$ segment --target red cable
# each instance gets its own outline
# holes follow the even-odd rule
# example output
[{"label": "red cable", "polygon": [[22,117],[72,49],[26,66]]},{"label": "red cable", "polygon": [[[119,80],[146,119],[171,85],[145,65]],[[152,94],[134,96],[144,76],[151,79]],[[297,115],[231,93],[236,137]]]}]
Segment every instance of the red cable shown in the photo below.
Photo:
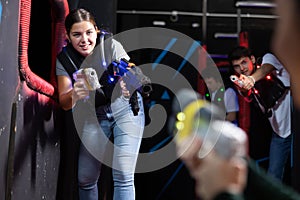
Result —
[{"label": "red cable", "polygon": [[[31,6],[31,0],[20,0],[20,16],[19,39],[19,53],[18,57],[20,74],[25,81],[29,88],[50,97],[54,97],[55,87],[51,84],[32,72],[29,66],[28,61],[28,55],[29,33],[30,28]],[[67,0],[53,0],[52,9],[54,12],[56,14],[51,16],[56,19],[55,24],[55,29],[52,35],[54,35],[52,39],[54,39],[53,45],[58,48],[53,47],[52,54],[55,50],[55,54],[52,57],[56,56],[57,53],[61,48],[63,44],[62,40],[62,35],[64,35],[63,21],[65,16],[69,11],[68,7]],[[55,67],[52,63],[51,77],[51,81],[53,84],[56,83],[55,79]]]}]

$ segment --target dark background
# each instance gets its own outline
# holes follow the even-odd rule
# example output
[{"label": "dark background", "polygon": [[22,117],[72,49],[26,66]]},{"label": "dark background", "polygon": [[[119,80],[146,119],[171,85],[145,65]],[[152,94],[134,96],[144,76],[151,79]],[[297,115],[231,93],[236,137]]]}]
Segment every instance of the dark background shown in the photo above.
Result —
[{"label": "dark background", "polygon": [[[14,157],[14,168],[12,183],[12,199],[55,199],[57,188],[61,126],[60,121],[61,117],[56,101],[28,88],[26,83],[19,77],[18,68],[18,49],[19,5],[20,1],[14,0],[7,3],[1,0],[0,41],[0,91],[2,95],[0,102],[0,199],[5,199],[5,190],[7,186],[8,162],[9,155]],[[84,7],[94,13],[97,19],[98,26],[117,33],[134,28],[153,26],[153,21],[164,21],[166,25],[164,27],[184,33],[207,47],[208,52],[219,67],[226,71],[226,56],[230,49],[237,45],[239,41],[237,37],[223,38],[215,38],[216,33],[224,33],[237,34],[237,9],[233,0],[208,0],[207,7],[207,26],[203,28],[203,2],[194,0],[176,1],[172,0],[81,0],[69,0],[69,8]],[[195,199],[193,182],[181,161],[177,160],[165,168],[151,172],[136,174],[136,189],[137,199]],[[51,71],[51,1],[32,0],[32,6],[29,51],[29,63],[31,70],[46,81],[50,81]],[[276,18],[271,8],[243,8],[240,30],[248,33],[249,46],[257,57],[270,49],[270,43]],[[267,166],[268,145],[269,139],[268,128],[265,134],[256,136],[255,151],[250,153],[263,168]],[[141,152],[148,152],[159,144],[163,147],[170,142],[171,136],[166,126],[158,133],[142,141]],[[173,94],[169,93],[169,98],[162,98],[167,89],[154,84],[154,92],[148,106],[159,104],[163,106],[169,115],[171,111],[171,103]],[[162,51],[158,50],[144,49],[128,53],[137,64],[152,63]],[[198,76],[187,63],[182,74],[189,79],[193,87],[197,89]],[[160,63],[169,66],[178,66],[183,59],[169,52]],[[300,184],[287,178],[287,183],[297,188]],[[14,134],[14,130],[16,130],[14,144],[9,145],[11,135]],[[17,105],[16,113],[12,112],[13,102]],[[16,128],[10,127],[13,121],[16,121]],[[172,11],[178,11],[178,16],[172,15]],[[14,146],[13,154],[8,153]],[[299,161],[295,160],[294,167]]]}]

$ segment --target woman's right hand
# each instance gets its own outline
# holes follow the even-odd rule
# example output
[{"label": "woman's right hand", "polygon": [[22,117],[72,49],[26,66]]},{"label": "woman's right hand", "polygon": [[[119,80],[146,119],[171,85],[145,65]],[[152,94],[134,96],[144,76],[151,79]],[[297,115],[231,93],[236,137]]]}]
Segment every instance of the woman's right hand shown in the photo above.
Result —
[{"label": "woman's right hand", "polygon": [[73,101],[81,100],[83,99],[85,100],[89,98],[89,89],[88,91],[86,84],[85,86],[85,82],[84,79],[77,79],[74,84],[73,89]]},{"label": "woman's right hand", "polygon": [[123,96],[124,97],[128,99],[130,98],[130,91],[127,89],[126,84],[122,79],[120,82],[121,92]]}]

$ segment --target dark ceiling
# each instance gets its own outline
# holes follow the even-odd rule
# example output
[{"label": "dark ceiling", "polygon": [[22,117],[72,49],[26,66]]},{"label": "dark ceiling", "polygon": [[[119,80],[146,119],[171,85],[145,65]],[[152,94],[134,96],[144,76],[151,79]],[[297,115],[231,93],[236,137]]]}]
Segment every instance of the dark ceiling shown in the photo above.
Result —
[{"label": "dark ceiling", "polygon": [[[118,12],[117,17],[117,31],[119,32],[136,27],[153,26],[153,21],[162,21],[165,23],[164,27],[179,31],[195,39],[203,42],[207,45],[207,49],[211,54],[220,55],[227,54],[230,48],[238,44],[238,39],[232,36],[240,30],[248,32],[249,40],[249,45],[257,54],[261,54],[269,50],[269,46],[276,17],[273,13],[273,6],[267,7],[273,5],[272,0],[256,1],[259,4],[246,7],[237,7],[235,3],[250,3],[255,1],[216,0],[207,0],[206,21],[207,25],[203,27],[203,18],[205,11],[203,4],[206,1],[192,0],[187,0],[183,1],[173,0],[123,0],[118,2],[117,8]],[[241,17],[240,26],[238,26],[238,8],[240,8]],[[176,20],[173,19],[176,14]]]}]

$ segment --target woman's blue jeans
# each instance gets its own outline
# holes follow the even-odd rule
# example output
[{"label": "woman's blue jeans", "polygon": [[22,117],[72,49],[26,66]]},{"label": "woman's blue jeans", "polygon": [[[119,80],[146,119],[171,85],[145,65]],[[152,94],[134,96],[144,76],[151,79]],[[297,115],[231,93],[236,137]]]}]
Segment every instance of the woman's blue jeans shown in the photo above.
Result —
[{"label": "woman's blue jeans", "polygon": [[[80,200],[98,200],[98,191],[97,184],[101,171],[101,164],[103,163],[112,167],[114,186],[114,200],[135,200],[134,173],[141,142],[144,128],[144,110],[141,97],[139,97],[139,102],[140,110],[138,115],[134,116],[128,100],[120,96],[111,106],[113,117],[106,120],[100,120],[100,125],[94,120],[86,120],[81,137],[82,143],[79,155],[78,172],[79,190]],[[108,139],[113,135],[113,143]]]}]

